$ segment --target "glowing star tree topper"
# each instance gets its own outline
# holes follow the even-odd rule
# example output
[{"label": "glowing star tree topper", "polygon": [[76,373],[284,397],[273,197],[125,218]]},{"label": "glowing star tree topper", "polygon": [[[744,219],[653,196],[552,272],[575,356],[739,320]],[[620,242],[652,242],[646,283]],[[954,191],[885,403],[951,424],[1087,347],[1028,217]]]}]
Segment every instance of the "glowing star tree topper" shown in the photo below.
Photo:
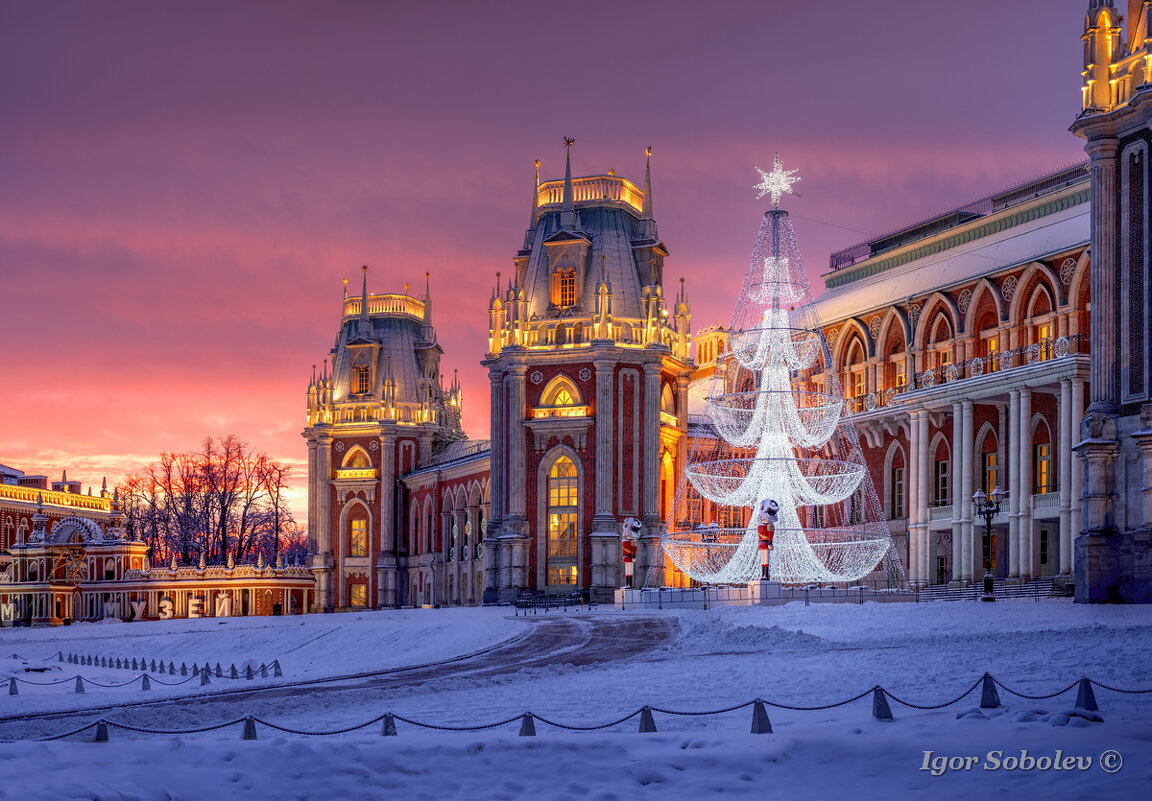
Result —
[{"label": "glowing star tree topper", "polygon": [[779,199],[782,194],[797,194],[792,190],[791,185],[800,181],[800,177],[795,175],[797,170],[783,170],[781,160],[776,153],[772,172],[766,172],[756,167],[762,178],[762,182],[753,188],[760,190],[759,199],[770,194],[774,209],[779,208]]}]

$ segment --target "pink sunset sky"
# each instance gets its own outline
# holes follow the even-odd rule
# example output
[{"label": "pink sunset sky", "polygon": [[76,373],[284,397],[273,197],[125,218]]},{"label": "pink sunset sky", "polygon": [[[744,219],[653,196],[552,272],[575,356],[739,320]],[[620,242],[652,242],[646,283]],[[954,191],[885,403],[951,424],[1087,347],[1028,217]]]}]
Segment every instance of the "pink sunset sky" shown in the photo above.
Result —
[{"label": "pink sunset sky", "polygon": [[571,136],[574,175],[617,173],[642,183],[645,147],[651,145],[655,215],[668,248],[667,280],[686,277],[695,327],[727,322],[767,199],[756,200],[754,164],[770,169],[774,152],[804,179],[787,200],[816,290],[832,251],[1083,158],[1080,142],[1066,130],[1080,109],[1081,32],[1088,0],[889,0],[809,2],[517,2],[35,3],[2,1],[0,23],[0,462],[31,473],[113,484],[164,452],[196,449],[204,436],[232,433],[297,468],[294,511],[304,517],[304,396],[311,369],[324,358],[338,329],[344,276],[358,286],[361,264],[370,265],[369,291],[422,291],[429,270],[445,374],[458,368],[465,391],[465,427],[474,438],[487,437],[486,312],[496,271],[507,273],[528,221],[535,158],[545,180],[563,176],[563,136]]}]

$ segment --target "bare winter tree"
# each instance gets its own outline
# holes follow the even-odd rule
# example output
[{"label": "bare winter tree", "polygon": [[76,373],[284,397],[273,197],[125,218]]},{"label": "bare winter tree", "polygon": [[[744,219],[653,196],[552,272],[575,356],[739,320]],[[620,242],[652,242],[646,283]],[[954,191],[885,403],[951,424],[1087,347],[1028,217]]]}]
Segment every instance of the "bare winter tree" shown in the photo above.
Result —
[{"label": "bare winter tree", "polygon": [[148,465],[140,474],[130,476],[124,487],[123,501],[129,527],[150,545],[153,562],[170,560],[174,554],[185,565],[203,557],[206,562],[225,562],[230,554],[238,561],[261,553],[272,563],[280,549],[281,532],[294,522],[284,496],[292,469],[257,451],[232,434],[218,439],[207,436],[197,452],[161,454],[159,461]]}]

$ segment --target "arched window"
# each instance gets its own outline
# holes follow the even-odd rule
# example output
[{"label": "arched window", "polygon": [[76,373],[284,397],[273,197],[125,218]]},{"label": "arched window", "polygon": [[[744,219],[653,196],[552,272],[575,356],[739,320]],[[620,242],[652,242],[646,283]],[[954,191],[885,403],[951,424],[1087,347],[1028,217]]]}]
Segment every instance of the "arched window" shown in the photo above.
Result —
[{"label": "arched window", "polygon": [[371,463],[369,458],[365,452],[361,449],[357,448],[348,456],[343,467],[353,469],[365,469],[371,467]]},{"label": "arched window", "polygon": [[548,538],[547,585],[576,585],[578,578],[577,553],[577,531],[579,491],[576,465],[567,456],[560,456],[552,466],[548,479]]},{"label": "arched window", "polygon": [[847,351],[845,362],[844,385],[846,397],[855,398],[862,398],[866,393],[865,359],[863,345],[857,336],[851,343]]},{"label": "arched window", "polygon": [[1051,437],[1048,425],[1044,422],[1040,422],[1036,427],[1033,434],[1033,472],[1034,494],[1047,494],[1056,490],[1056,485],[1054,480]]},{"label": "arched window", "polygon": [[349,513],[347,526],[348,538],[348,556],[353,557],[363,557],[368,555],[368,518],[367,513],[363,506],[356,504]]},{"label": "arched window", "polygon": [[582,404],[581,397],[578,389],[566,376],[560,375],[547,385],[541,394],[540,405],[535,412],[535,417],[548,417],[581,416],[586,414],[586,409]]}]

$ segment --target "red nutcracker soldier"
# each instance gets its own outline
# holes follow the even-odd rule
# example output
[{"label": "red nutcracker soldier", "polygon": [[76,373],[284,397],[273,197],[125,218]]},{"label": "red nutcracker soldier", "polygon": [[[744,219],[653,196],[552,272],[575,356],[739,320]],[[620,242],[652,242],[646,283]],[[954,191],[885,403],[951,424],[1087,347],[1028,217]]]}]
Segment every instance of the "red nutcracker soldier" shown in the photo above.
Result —
[{"label": "red nutcracker soldier", "polygon": [[758,524],[759,549],[762,569],[762,579],[769,579],[769,553],[773,547],[774,527],[778,517],[779,505],[775,500],[766,499],[761,501],[759,505]]},{"label": "red nutcracker soldier", "polygon": [[637,538],[642,525],[639,520],[629,517],[624,520],[621,531],[622,541],[622,560],[624,564],[626,581],[626,587],[633,588],[634,563],[637,550]]}]

